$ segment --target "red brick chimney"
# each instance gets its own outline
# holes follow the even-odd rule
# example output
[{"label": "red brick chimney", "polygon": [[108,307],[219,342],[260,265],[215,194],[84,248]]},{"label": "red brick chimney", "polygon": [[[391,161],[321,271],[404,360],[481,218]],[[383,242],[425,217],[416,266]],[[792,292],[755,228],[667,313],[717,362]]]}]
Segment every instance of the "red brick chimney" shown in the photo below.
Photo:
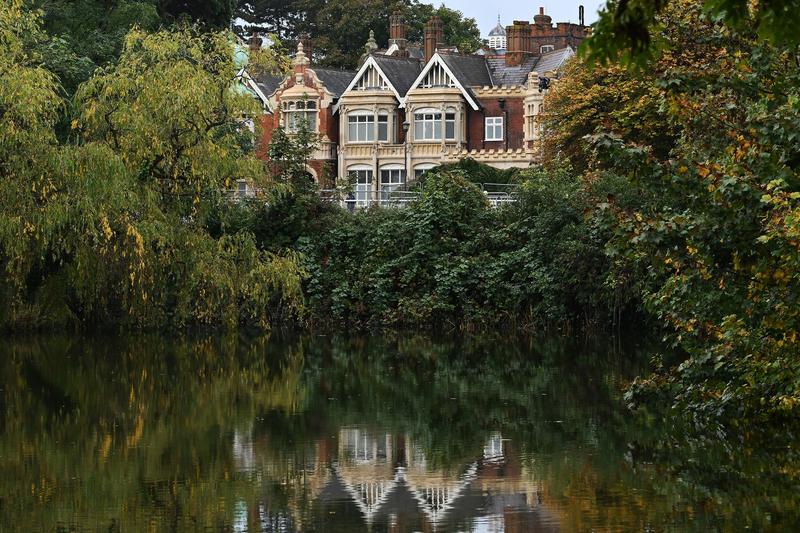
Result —
[{"label": "red brick chimney", "polygon": [[425,25],[424,30],[424,43],[425,61],[428,62],[433,56],[438,48],[444,47],[444,36],[443,23],[440,18],[434,15]]},{"label": "red brick chimney", "polygon": [[540,7],[539,14],[534,16],[534,23],[538,26],[548,26],[548,27],[552,25],[552,17],[546,15],[544,7]]},{"label": "red brick chimney", "polygon": [[525,21],[514,21],[512,26],[507,26],[507,51],[505,57],[507,66],[519,66],[531,55],[532,39],[530,22]]},{"label": "red brick chimney", "polygon": [[404,16],[400,11],[395,11],[390,17],[390,34],[389,45],[397,44],[398,50],[393,55],[397,57],[408,58],[409,54],[406,46],[407,42],[406,38],[407,26]]}]

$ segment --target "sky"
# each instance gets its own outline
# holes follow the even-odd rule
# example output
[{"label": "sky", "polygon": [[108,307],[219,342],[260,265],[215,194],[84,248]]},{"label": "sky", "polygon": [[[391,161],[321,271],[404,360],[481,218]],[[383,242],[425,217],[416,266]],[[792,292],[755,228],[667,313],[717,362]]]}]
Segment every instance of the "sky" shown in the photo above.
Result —
[{"label": "sky", "polygon": [[503,27],[513,24],[513,20],[532,20],[534,15],[538,13],[540,6],[545,8],[545,13],[551,16],[554,22],[578,22],[578,7],[584,4],[586,23],[591,25],[597,18],[596,12],[605,4],[605,0],[532,0],[423,0],[437,6],[443,3],[450,8],[459,10],[467,17],[475,18],[484,38],[497,23],[497,18],[499,13]]}]

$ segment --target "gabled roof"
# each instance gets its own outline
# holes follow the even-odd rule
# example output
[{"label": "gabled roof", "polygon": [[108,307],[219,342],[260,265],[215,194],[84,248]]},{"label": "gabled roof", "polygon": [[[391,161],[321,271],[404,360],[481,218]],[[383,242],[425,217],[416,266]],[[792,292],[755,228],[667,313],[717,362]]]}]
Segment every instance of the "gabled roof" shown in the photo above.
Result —
[{"label": "gabled roof", "polygon": [[271,112],[273,111],[269,102],[269,94],[264,92],[257,82],[253,78],[245,68],[241,68],[237,74],[236,79],[240,84],[239,86],[240,90],[249,91],[253,96],[259,100],[266,111]]},{"label": "gabled roof", "polygon": [[[413,84],[422,68],[421,61],[414,59],[406,59],[380,54],[371,54],[366,59],[359,70],[352,78],[347,87],[341,94],[349,93],[370,67],[374,67],[385,81],[399,102],[402,102],[406,94]],[[335,114],[338,110],[338,105],[332,110]]]},{"label": "gabled roof", "polygon": [[539,74],[542,74],[549,71],[555,71],[562,67],[569,58],[575,55],[574,50],[570,47],[560,49],[545,53],[541,56],[536,64],[535,69]]},{"label": "gabled roof", "polygon": [[418,59],[405,59],[392,56],[382,55],[376,55],[372,57],[380,70],[385,76],[389,84],[397,91],[399,98],[404,98],[424,66]]},{"label": "gabled roof", "polygon": [[457,78],[459,82],[466,86],[473,87],[493,86],[493,81],[484,57],[473,55],[442,54],[441,57],[443,61]]},{"label": "gabled roof", "polygon": [[335,98],[339,98],[345,91],[355,75],[355,72],[332,69],[320,68],[312,66],[308,68],[313,71],[319,80],[323,82],[325,86]]},{"label": "gabled roof", "polygon": [[[422,81],[434,65],[441,65],[454,82],[457,87],[474,110],[481,109],[478,100],[471,87],[480,87],[493,85],[491,77],[484,56],[470,55],[442,54],[437,52],[420,73],[409,90],[418,87]],[[401,107],[406,106],[404,101]]]}]

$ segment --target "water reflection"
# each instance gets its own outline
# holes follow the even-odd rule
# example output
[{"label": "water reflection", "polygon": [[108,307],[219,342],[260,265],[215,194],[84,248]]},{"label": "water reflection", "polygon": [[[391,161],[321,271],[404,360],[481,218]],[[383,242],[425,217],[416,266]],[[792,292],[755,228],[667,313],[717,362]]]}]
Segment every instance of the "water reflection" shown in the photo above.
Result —
[{"label": "water reflection", "polygon": [[[798,514],[791,463],[784,464],[782,483],[759,484],[756,472],[765,468],[754,456],[736,463],[740,478],[748,478],[750,493],[712,492],[725,463],[709,453],[658,455],[657,426],[634,423],[619,401],[620,385],[641,370],[640,356],[561,340],[511,339],[434,340],[407,336],[377,339],[279,338],[171,340],[158,337],[114,338],[44,338],[0,343],[0,531],[234,531],[238,532],[363,531],[417,532],[682,531],[736,530],[742,523],[760,530],[792,530]],[[693,484],[689,472],[703,472],[703,484]],[[685,464],[695,465],[680,476],[671,475]]]}]

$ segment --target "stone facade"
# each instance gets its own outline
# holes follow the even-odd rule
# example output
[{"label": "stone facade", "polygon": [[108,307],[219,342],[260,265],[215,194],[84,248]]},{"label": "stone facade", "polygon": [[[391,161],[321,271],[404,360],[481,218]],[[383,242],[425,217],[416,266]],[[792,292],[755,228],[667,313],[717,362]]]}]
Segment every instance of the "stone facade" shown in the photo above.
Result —
[{"label": "stone facade", "polygon": [[[558,69],[573,53],[585,33],[582,25],[560,23],[554,26],[542,10],[533,23],[517,21],[507,28],[508,50],[504,55],[463,55],[444,44],[442,21],[435,17],[426,23],[422,47],[407,42],[405,21],[399,12],[390,17],[390,41],[386,50],[380,50],[371,32],[359,71],[354,73],[314,68],[305,55],[302,42],[298,47],[292,75],[261,91],[268,93],[273,114],[265,119],[263,146],[267,147],[276,126],[291,129],[295,116],[313,117],[312,124],[320,136],[320,148],[309,165],[309,173],[324,186],[330,185],[334,177],[349,177],[356,182],[356,201],[369,202],[412,182],[428,169],[468,157],[497,168],[527,167],[535,163],[541,130],[539,122],[545,90],[540,90],[540,78],[546,77],[556,82]],[[553,50],[542,50],[541,46],[553,46]],[[332,175],[326,178],[325,166]]]}]

